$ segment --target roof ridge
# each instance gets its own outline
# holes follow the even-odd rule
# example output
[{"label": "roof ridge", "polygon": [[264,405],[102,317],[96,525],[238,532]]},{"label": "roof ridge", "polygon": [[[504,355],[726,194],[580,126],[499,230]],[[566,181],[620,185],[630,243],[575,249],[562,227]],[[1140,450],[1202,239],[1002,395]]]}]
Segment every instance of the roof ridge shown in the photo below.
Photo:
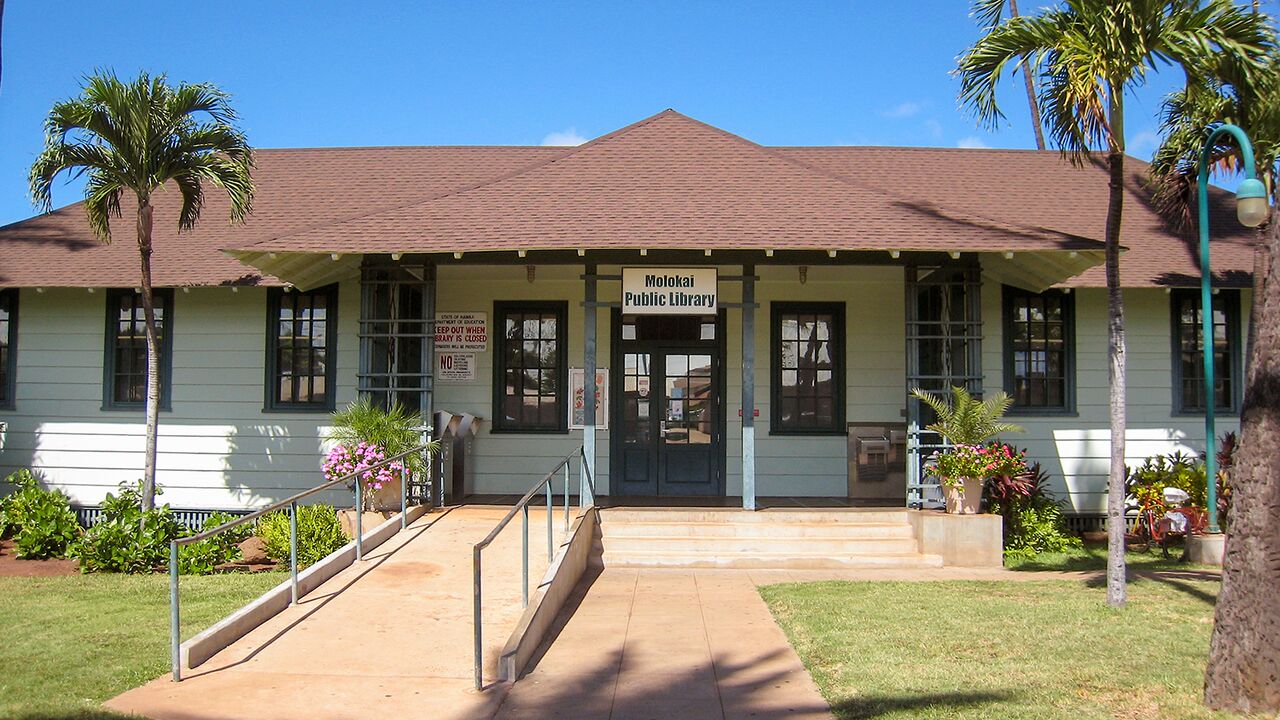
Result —
[{"label": "roof ridge", "polygon": [[373,210],[346,218],[320,223],[296,230],[286,235],[273,237],[256,242],[244,248],[231,248],[246,250],[253,247],[292,237],[322,227],[341,224],[384,213],[403,209],[432,202],[507,180],[549,165],[577,154],[585,149],[607,142],[666,116],[676,116],[685,117],[670,107],[660,112],[595,138],[576,146],[562,148],[563,152],[552,157],[541,159],[510,172],[480,181],[436,195],[395,206]]}]

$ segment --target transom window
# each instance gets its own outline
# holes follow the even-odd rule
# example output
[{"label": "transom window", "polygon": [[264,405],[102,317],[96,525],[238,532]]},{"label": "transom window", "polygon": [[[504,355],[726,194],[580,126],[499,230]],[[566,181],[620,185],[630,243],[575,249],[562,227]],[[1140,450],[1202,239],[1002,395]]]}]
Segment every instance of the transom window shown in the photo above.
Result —
[{"label": "transom window", "polygon": [[326,411],[334,408],[337,285],[305,292],[284,292],[282,288],[270,288],[268,295],[268,341],[266,404],[268,410]]},{"label": "transom window", "polygon": [[840,303],[772,303],[771,342],[773,348],[772,375],[771,432],[777,434],[827,434],[844,432],[844,305]]},{"label": "transom window", "polygon": [[[1205,385],[1202,336],[1201,295],[1199,290],[1179,290],[1171,294],[1173,332],[1174,411],[1182,413],[1203,413],[1205,409]],[[1213,333],[1215,380],[1215,406],[1218,411],[1234,413],[1238,410],[1240,391],[1238,377],[1240,358],[1239,307],[1239,292],[1232,290],[1222,290],[1213,296]]]},{"label": "transom window", "polygon": [[1012,413],[1061,412],[1074,412],[1074,327],[1073,296],[1058,290],[1035,293],[1007,286],[1004,290],[1004,364],[1005,390],[1014,400]]},{"label": "transom window", "polygon": [[0,408],[13,408],[15,404],[15,381],[16,359],[18,293],[16,289],[0,290]]},{"label": "transom window", "polygon": [[530,432],[558,432],[567,430],[567,367],[565,350],[567,323],[567,302],[498,302],[494,304],[497,341],[495,371],[495,431]]},{"label": "transom window", "polygon": [[[104,365],[104,407],[108,409],[134,409],[144,407],[146,399],[147,373],[147,360],[144,313],[141,294],[131,289],[114,289],[107,292],[106,343],[106,355]],[[160,407],[168,409],[170,405],[172,341],[171,337],[173,296],[172,289],[153,289],[155,319],[160,359]]]}]

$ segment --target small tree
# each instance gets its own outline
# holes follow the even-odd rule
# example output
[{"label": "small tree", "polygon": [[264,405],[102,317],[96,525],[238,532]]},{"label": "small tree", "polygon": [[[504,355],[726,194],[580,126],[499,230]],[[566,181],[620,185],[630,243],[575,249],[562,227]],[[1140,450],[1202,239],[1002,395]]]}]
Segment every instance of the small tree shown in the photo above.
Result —
[{"label": "small tree", "polygon": [[242,132],[235,126],[236,116],[225,93],[210,84],[168,84],[165,75],[153,77],[144,72],[131,82],[123,82],[110,72],[101,72],[86,78],[80,96],[55,104],[45,120],[45,146],[30,170],[29,182],[33,202],[47,212],[52,206],[51,188],[54,178],[64,172],[74,176],[86,175],[85,208],[90,227],[102,242],[111,242],[110,220],[122,216],[121,196],[128,191],[136,198],[136,229],[141,268],[140,279],[147,353],[146,436],[142,498],[144,510],[154,505],[159,388],[159,354],[151,273],[154,195],[172,182],[183,202],[176,221],[181,232],[196,225],[204,202],[204,182],[226,191],[231,201],[231,221],[240,223],[250,211],[254,190],[251,178],[252,152]]},{"label": "small tree", "polygon": [[951,401],[919,388],[913,389],[911,394],[934,410],[938,420],[925,428],[940,434],[953,445],[977,445],[1006,432],[1024,432],[1024,427],[1004,422],[1000,420],[1012,405],[1013,399],[1003,391],[996,392],[984,400],[975,399],[963,386],[953,386]]},{"label": "small tree", "polygon": [[1243,65],[1258,65],[1273,41],[1266,17],[1251,13],[1226,0],[1069,0],[1031,16],[1011,17],[995,26],[959,59],[960,101],[972,109],[983,124],[994,128],[1002,117],[996,98],[998,84],[1009,64],[1042,71],[1038,102],[1049,134],[1067,158],[1077,165],[1089,162],[1092,149],[1105,150],[1109,178],[1109,197],[1105,228],[1105,271],[1108,301],[1108,337],[1111,452],[1107,502],[1108,536],[1107,602],[1114,607],[1124,605],[1127,596],[1123,532],[1126,412],[1125,328],[1120,273],[1121,228],[1125,190],[1124,93],[1142,84],[1148,72],[1166,63],[1178,66],[1192,77],[1215,55],[1231,56]]}]

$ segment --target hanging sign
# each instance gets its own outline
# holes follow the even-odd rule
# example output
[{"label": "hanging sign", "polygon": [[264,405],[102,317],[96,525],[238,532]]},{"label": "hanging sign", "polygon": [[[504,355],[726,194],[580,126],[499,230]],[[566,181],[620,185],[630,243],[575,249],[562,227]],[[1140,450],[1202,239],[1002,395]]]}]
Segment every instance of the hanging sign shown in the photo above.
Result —
[{"label": "hanging sign", "polygon": [[445,312],[436,314],[435,339],[435,349],[437,353],[450,352],[487,352],[488,340],[487,314],[483,312]]},{"label": "hanging sign", "polygon": [[712,267],[684,268],[662,268],[640,267],[622,269],[622,314],[702,315],[715,313],[717,309],[717,269]]},{"label": "hanging sign", "polygon": [[[570,408],[569,426],[574,429],[580,429],[584,427],[585,417],[585,374],[583,368],[569,368]],[[608,368],[596,368],[596,397],[595,428],[608,429]]]},{"label": "hanging sign", "polygon": [[462,353],[447,352],[436,354],[436,371],[434,379],[441,382],[462,382],[473,381],[475,377],[476,355],[472,353]]}]

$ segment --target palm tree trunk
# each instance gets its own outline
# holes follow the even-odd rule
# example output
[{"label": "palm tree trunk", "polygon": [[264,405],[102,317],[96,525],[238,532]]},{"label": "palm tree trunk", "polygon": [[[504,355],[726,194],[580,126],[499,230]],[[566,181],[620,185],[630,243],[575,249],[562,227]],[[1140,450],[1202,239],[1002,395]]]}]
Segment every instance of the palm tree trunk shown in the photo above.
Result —
[{"label": "palm tree trunk", "polygon": [[1248,357],[1239,446],[1231,477],[1232,500],[1228,515],[1224,565],[1205,680],[1205,702],[1209,707],[1244,713],[1277,713],[1280,709],[1280,601],[1275,590],[1280,584],[1280,473],[1280,215],[1274,210],[1267,244],[1265,280],[1253,300],[1262,310],[1254,328],[1256,338]]},{"label": "palm tree trunk", "polygon": [[145,511],[155,506],[158,412],[160,401],[160,370],[158,340],[155,318],[151,271],[153,210],[148,198],[139,200],[137,231],[141,265],[141,290],[144,318],[147,359],[147,389],[145,408],[146,433],[142,495],[142,506]]},{"label": "palm tree trunk", "polygon": [[1107,604],[1118,607],[1125,605],[1127,594],[1126,584],[1124,506],[1126,470],[1125,461],[1126,406],[1126,360],[1124,312],[1119,263],[1120,253],[1120,235],[1124,196],[1124,152],[1123,99],[1113,85],[1109,90],[1109,110],[1110,138],[1108,154],[1109,172],[1109,200],[1105,236],[1105,271],[1108,300],[1110,425],[1111,451],[1107,500],[1108,533]]},{"label": "palm tree trunk", "polygon": [[[1028,65],[1024,65],[1022,70],[1037,147],[1040,151],[1046,149],[1040,113],[1036,99],[1036,92],[1032,70]],[[1019,16],[1017,0],[1009,0],[1010,16],[1015,18]]]}]

